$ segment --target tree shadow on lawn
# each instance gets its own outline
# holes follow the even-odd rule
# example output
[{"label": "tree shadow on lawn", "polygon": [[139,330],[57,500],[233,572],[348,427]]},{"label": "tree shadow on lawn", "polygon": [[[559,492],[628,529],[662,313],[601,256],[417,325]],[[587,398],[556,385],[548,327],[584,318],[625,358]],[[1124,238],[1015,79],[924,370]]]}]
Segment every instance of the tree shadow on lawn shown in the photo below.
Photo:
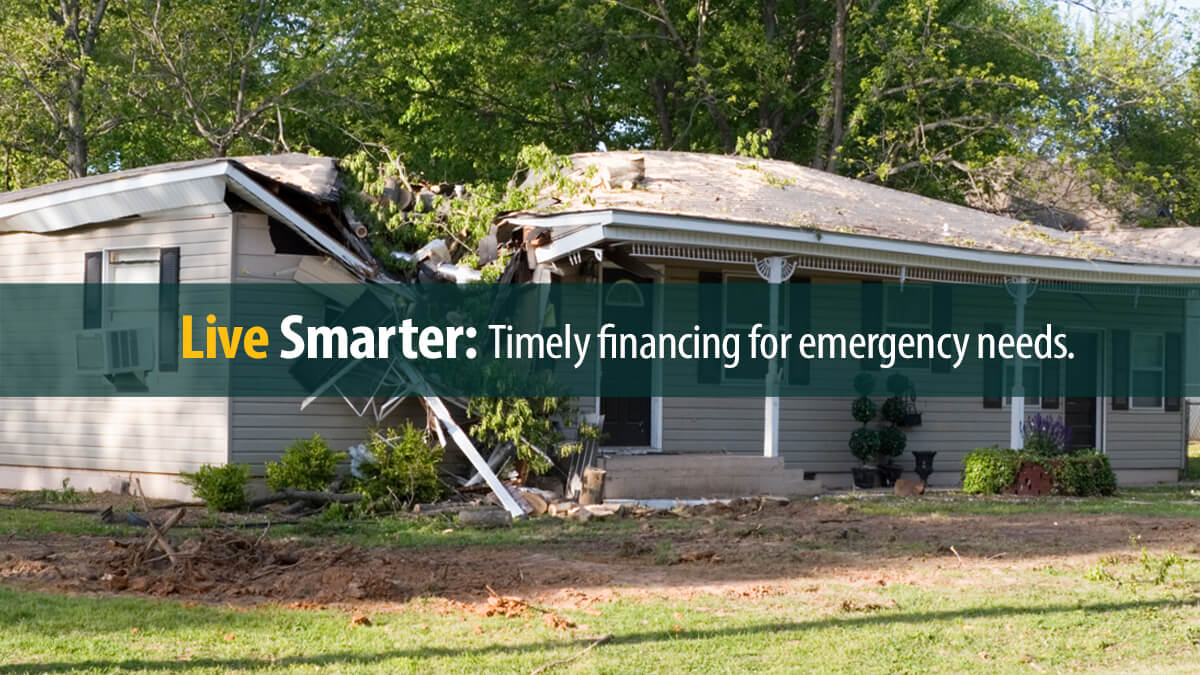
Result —
[{"label": "tree shadow on lawn", "polygon": [[[133,659],[121,661],[92,660],[88,661],[14,664],[0,665],[0,674],[61,673],[83,670],[137,670],[171,672],[200,669],[261,670],[299,666],[366,665],[398,659],[422,660],[436,658],[473,657],[547,651],[572,646],[585,647],[596,638],[582,638],[571,642],[543,641],[514,645],[494,644],[478,648],[430,647],[366,653],[338,652],[314,655],[284,657],[270,660],[246,658],[199,658],[186,661]],[[651,645],[667,641],[721,639],[781,632],[855,628],[894,624],[919,624],[937,621],[993,618],[1076,612],[1102,613],[1141,609],[1161,609],[1196,605],[1196,600],[1174,599],[1157,599],[1123,602],[1085,604],[1071,603],[1027,607],[999,606],[971,609],[893,614],[884,613],[850,618],[830,618],[814,621],[763,623],[727,629],[659,630],[613,635],[605,645]],[[214,613],[213,623],[221,615]]]}]

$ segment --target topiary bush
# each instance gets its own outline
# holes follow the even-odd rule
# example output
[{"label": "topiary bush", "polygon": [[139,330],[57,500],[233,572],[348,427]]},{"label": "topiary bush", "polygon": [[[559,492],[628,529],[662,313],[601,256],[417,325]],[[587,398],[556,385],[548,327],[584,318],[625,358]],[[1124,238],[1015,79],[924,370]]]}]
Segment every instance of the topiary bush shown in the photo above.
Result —
[{"label": "topiary bush", "polygon": [[907,376],[901,373],[894,373],[887,378],[886,383],[886,390],[891,393],[893,397],[902,399],[909,390],[912,383]]},{"label": "topiary bush", "polygon": [[441,497],[445,489],[438,473],[444,450],[428,443],[425,433],[407,422],[403,429],[372,430],[364,444],[369,461],[365,461],[359,466],[362,477],[358,480],[356,488],[364,496],[367,509],[393,509],[419,502],[431,502]]},{"label": "topiary bush", "polygon": [[875,403],[871,399],[866,396],[861,396],[852,402],[851,414],[854,419],[864,425],[874,419],[877,411]]},{"label": "topiary bush", "polygon": [[288,446],[282,456],[280,462],[268,462],[265,467],[267,487],[272,491],[278,492],[288,488],[309,491],[321,491],[326,489],[336,476],[338,464],[347,457],[346,453],[332,451],[324,439],[318,434],[314,434],[311,439],[297,439]]},{"label": "topiary bush", "polygon": [[250,477],[250,467],[244,464],[229,464],[218,466],[205,464],[193,473],[182,472],[180,481],[192,487],[192,494],[205,502],[210,512],[228,512],[243,511],[248,508],[248,498],[246,492],[246,486]]},{"label": "topiary bush", "polygon": [[907,440],[905,432],[895,426],[890,426],[880,429],[878,432],[880,443],[879,453],[882,457],[891,458],[897,457],[901,455],[906,447]]},{"label": "topiary bush", "polygon": [[863,397],[869,397],[873,392],[875,387],[876,379],[873,374],[864,372],[857,374],[853,381],[853,386],[856,392]]},{"label": "topiary bush", "polygon": [[1004,491],[1014,484],[1022,460],[1020,454],[1014,450],[991,447],[977,449],[966,455],[963,461],[963,492],[975,494],[996,494]]},{"label": "topiary bush", "polygon": [[864,426],[854,430],[849,438],[849,447],[852,455],[865,464],[874,460],[880,450],[880,437],[877,431]]},{"label": "topiary bush", "polygon": [[894,396],[885,400],[880,409],[880,417],[886,422],[895,426],[903,426],[907,413],[907,409],[904,399],[898,396]]}]

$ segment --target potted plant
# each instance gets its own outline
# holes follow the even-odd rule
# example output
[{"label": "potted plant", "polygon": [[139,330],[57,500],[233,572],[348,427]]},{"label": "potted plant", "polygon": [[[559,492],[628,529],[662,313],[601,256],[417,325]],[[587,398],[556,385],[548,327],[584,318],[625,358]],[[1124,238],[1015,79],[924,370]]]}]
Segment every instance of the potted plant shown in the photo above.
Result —
[{"label": "potted plant", "polygon": [[873,488],[879,485],[879,472],[873,464],[880,450],[880,439],[877,431],[867,426],[876,417],[877,409],[875,403],[871,400],[870,395],[874,387],[874,377],[868,373],[862,373],[855,378],[854,387],[860,396],[852,402],[851,410],[852,416],[861,426],[852,432],[849,441],[849,449],[860,465],[852,468],[852,475],[855,487],[862,488]]},{"label": "potted plant", "polygon": [[922,424],[922,416],[916,405],[916,397],[915,388],[908,377],[897,372],[889,377],[887,383],[888,390],[892,395],[889,401],[895,400],[897,402],[890,404],[897,409],[893,415],[893,424],[902,428],[911,428]]},{"label": "potted plant", "polygon": [[907,441],[905,432],[896,425],[882,427],[878,432],[879,442],[879,448],[877,460],[877,468],[881,483],[883,487],[891,487],[901,475],[903,470],[899,465],[893,462],[895,458],[902,454],[906,446]]}]

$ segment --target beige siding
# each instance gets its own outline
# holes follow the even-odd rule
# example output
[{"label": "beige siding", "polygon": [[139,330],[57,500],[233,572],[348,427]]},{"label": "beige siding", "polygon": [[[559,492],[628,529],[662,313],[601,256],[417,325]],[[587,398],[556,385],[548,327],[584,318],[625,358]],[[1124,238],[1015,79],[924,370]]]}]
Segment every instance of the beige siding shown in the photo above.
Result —
[{"label": "beige siding", "polygon": [[[764,405],[761,398],[706,397],[702,398],[666,398],[663,405],[663,449],[668,452],[727,453],[759,454],[762,449]],[[923,424],[909,432],[908,450],[937,450],[935,483],[958,478],[963,456],[973,448],[1009,444],[1009,409],[983,409],[981,397],[964,390],[959,397],[924,397],[917,402],[923,414]],[[846,398],[785,398],[781,400],[780,451],[790,467],[838,476],[846,475],[855,461],[847,450],[847,439],[857,423],[850,418],[851,385],[848,381]],[[1107,452],[1116,469],[1167,472],[1181,467],[1185,420],[1180,412],[1107,410]],[[1129,323],[1151,331],[1159,320],[1163,330],[1179,330],[1177,303],[1143,299],[1136,311],[1130,298],[1101,299],[1091,307],[1080,306],[1077,313],[1045,315],[1034,302],[1029,306],[1028,327],[1049,322],[1065,328],[1090,326],[1097,311],[1113,316],[1128,314]],[[983,308],[956,301],[954,308],[956,320],[981,330],[984,322],[1012,323],[1011,317],[994,316]],[[695,283],[700,269],[721,269],[715,266],[667,260],[666,282]],[[856,313],[843,315],[836,330],[858,332],[861,321]],[[829,365],[814,361],[811,372],[814,382],[835,372]],[[839,317],[840,308],[814,306],[813,311],[824,317]],[[813,276],[813,283],[854,281],[851,277]],[[754,274],[749,266],[734,266],[726,270]],[[900,461],[910,467],[912,459],[907,452]],[[821,330],[831,330],[836,327],[825,323]],[[738,386],[727,382],[722,387]]]},{"label": "beige siding", "polygon": [[[261,475],[263,462],[276,460],[289,442],[320,433],[334,450],[343,450],[362,441],[368,428],[376,425],[373,415],[359,418],[341,398],[321,398],[301,412],[301,399],[237,397],[231,400],[230,461],[250,464],[257,475]],[[294,277],[303,264],[305,273],[301,276],[326,283],[340,283],[348,279],[336,269],[329,269],[323,258],[316,266],[312,256],[275,254],[269,236],[266,216],[254,214],[235,214],[235,281],[245,283],[295,283]],[[402,425],[406,419],[424,419],[423,412],[416,400],[409,400],[382,422],[386,425]],[[312,310],[319,310],[326,300],[314,292]]]},{"label": "beige siding", "polygon": [[[227,456],[227,400],[220,398],[112,398],[4,398],[0,402],[0,471],[15,472],[14,466],[71,468],[172,474],[197,468],[203,463],[223,463]],[[0,283],[82,283],[85,252],[115,248],[179,246],[181,250],[181,281],[223,283],[230,277],[231,217],[224,204],[208,209],[198,209],[47,234],[9,233],[0,235]],[[63,354],[60,359],[68,363],[74,354]]]}]

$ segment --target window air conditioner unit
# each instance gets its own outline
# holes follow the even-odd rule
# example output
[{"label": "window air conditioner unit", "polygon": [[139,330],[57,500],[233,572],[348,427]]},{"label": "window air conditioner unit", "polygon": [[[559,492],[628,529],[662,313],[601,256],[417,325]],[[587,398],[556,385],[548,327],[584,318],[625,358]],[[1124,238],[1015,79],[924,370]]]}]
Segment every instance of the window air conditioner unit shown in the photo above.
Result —
[{"label": "window air conditioner unit", "polygon": [[152,328],[137,328],[101,329],[79,331],[76,335],[77,372],[88,374],[111,375],[133,373],[140,377],[146,372],[154,369],[155,352]]}]

